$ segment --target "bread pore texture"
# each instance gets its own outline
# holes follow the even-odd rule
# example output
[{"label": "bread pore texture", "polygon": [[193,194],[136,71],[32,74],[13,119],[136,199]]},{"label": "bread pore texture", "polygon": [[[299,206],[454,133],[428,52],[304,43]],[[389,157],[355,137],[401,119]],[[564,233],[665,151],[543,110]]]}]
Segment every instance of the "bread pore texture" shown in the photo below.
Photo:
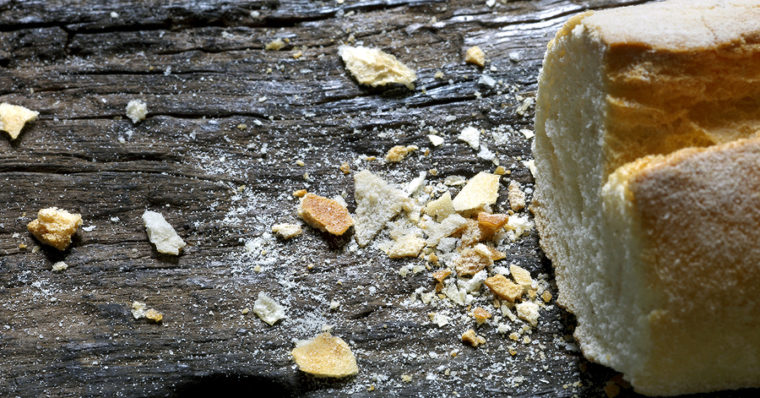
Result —
[{"label": "bread pore texture", "polygon": [[619,370],[638,392],[650,395],[671,395],[760,386],[760,208],[760,85],[760,1],[673,0],[572,16],[549,44],[539,82],[536,106],[534,153],[536,170],[536,188],[532,205],[542,249],[553,262],[559,291],[558,302],[578,317],[575,335],[586,358]]}]

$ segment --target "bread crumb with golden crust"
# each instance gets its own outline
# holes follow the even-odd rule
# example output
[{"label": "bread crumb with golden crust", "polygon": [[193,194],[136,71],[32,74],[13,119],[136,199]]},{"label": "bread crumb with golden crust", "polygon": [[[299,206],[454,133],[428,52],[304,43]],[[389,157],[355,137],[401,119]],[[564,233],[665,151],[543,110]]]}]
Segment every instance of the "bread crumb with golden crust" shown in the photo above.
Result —
[{"label": "bread crumb with golden crust", "polygon": [[343,235],[353,224],[353,220],[345,206],[335,200],[309,193],[307,193],[302,199],[298,208],[298,216],[313,227],[337,236]]},{"label": "bread crumb with golden crust", "polygon": [[465,55],[465,62],[471,64],[475,65],[479,67],[484,67],[486,61],[484,52],[479,46],[474,46],[467,49]]},{"label": "bread crumb with golden crust", "polygon": [[384,159],[388,162],[394,163],[402,161],[407,155],[419,149],[416,145],[412,145],[406,146],[398,145],[391,148],[387,153]]},{"label": "bread crumb with golden crust", "polygon": [[480,345],[485,344],[486,341],[484,337],[477,335],[473,329],[470,329],[462,334],[461,338],[462,342],[466,343],[476,348]]},{"label": "bread crumb with golden crust", "polygon": [[350,173],[352,171],[348,162],[343,162],[340,166],[339,168],[342,173],[346,175]]},{"label": "bread crumb with golden crust", "polygon": [[481,232],[481,236],[486,239],[491,237],[498,231],[504,227],[508,221],[509,217],[505,214],[492,214],[484,212],[479,212],[477,218],[479,227]]},{"label": "bread crumb with golden crust", "polygon": [[53,264],[52,269],[53,272],[61,272],[67,269],[68,269],[68,264],[62,261],[60,261]]},{"label": "bread crumb with golden crust", "polygon": [[138,301],[134,301],[131,306],[131,312],[135,320],[145,318],[152,322],[157,323],[161,323],[163,318],[163,314],[159,312],[152,308],[148,309],[146,303]]},{"label": "bread crumb with golden crust", "polygon": [[494,276],[487,278],[484,283],[493,293],[495,296],[513,303],[522,296],[524,290],[522,286],[514,283],[501,274],[498,274]]},{"label": "bread crumb with golden crust", "polygon": [[320,377],[341,378],[357,374],[359,370],[356,362],[356,358],[345,341],[338,337],[333,336],[328,332],[324,332],[309,340],[297,342],[295,348],[290,352],[301,371]]},{"label": "bread crumb with golden crust", "polygon": [[296,197],[301,198],[307,194],[307,190],[305,189],[301,189],[293,192],[293,196]]},{"label": "bread crumb with golden crust", "polygon": [[493,261],[490,256],[490,254],[485,254],[475,248],[466,248],[461,251],[459,256],[453,262],[458,276],[472,276],[484,269],[493,265]]},{"label": "bread crumb with golden crust", "polygon": [[36,120],[39,115],[39,112],[33,111],[22,106],[7,104],[9,103],[0,103],[0,130],[6,131],[10,135],[11,141],[18,137],[26,123]]},{"label": "bread crumb with golden crust", "polygon": [[521,267],[511,263],[510,268],[510,272],[513,278],[517,284],[521,286],[525,289],[530,289],[533,283],[533,280],[530,275],[530,272]]},{"label": "bread crumb with golden crust", "polygon": [[70,245],[72,236],[76,233],[77,229],[82,225],[82,219],[80,214],[72,214],[65,210],[59,209],[55,207],[41,209],[38,213],[38,218],[34,220],[27,225],[28,230],[42,243],[46,244],[60,250],[64,250]]},{"label": "bread crumb with golden crust", "polygon": [[489,320],[488,319],[492,318],[492,314],[489,311],[482,307],[475,307],[477,308],[473,309],[472,314],[476,321],[479,325],[484,323]]},{"label": "bread crumb with golden crust", "polygon": [[410,68],[401,62],[394,56],[378,49],[363,47],[355,47],[343,45],[339,47],[338,51],[347,68],[354,78],[361,84],[374,87],[383,86],[389,84],[404,84],[410,91],[414,89],[414,82],[417,78],[415,71]]},{"label": "bread crumb with golden crust", "polygon": [[286,223],[280,223],[272,226],[272,231],[283,239],[287,240],[298,236],[302,234],[302,230],[300,226],[296,224]]}]

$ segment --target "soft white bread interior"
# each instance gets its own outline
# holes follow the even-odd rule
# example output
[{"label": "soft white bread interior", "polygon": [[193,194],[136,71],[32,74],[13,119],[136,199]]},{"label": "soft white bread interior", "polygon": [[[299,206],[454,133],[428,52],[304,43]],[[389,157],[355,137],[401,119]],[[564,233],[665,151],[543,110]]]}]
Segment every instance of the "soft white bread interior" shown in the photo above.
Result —
[{"label": "soft white bread interior", "polygon": [[639,393],[669,395],[760,385],[760,315],[755,315],[760,291],[760,217],[760,154],[757,140],[744,140],[760,133],[760,1],[677,0],[582,14],[570,19],[549,45],[538,85],[534,150],[537,173],[533,207],[542,247],[554,265],[560,295],[558,301],[577,316],[576,336],[587,358],[620,370]]}]

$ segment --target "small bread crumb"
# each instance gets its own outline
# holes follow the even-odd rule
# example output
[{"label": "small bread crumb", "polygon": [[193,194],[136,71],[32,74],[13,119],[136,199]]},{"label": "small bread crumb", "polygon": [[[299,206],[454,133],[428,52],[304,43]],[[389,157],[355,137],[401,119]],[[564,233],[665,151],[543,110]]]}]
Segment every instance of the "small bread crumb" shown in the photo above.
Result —
[{"label": "small bread crumb", "polygon": [[411,69],[399,61],[392,55],[377,49],[362,47],[353,47],[344,45],[339,47],[338,52],[349,71],[360,84],[376,87],[394,83],[405,85],[410,91],[414,89],[414,82],[417,78],[415,71]]},{"label": "small bread crumb", "polygon": [[301,189],[293,192],[293,196],[296,197],[300,198],[306,195],[307,194],[307,190],[305,189]]},{"label": "small bread crumb", "polygon": [[138,301],[134,301],[131,306],[131,312],[135,320],[145,318],[155,323],[160,323],[164,315],[154,309],[147,309],[146,303]]},{"label": "small bread crumb", "polygon": [[489,311],[482,307],[475,307],[477,308],[473,309],[472,314],[476,321],[478,325],[482,324],[492,317],[492,315]]},{"label": "small bread crumb", "polygon": [[60,261],[53,264],[52,269],[53,272],[61,272],[67,269],[69,265],[62,261]]},{"label": "small bread crumb", "polygon": [[539,315],[539,308],[538,304],[531,302],[523,302],[516,305],[517,315],[522,319],[528,322],[533,326],[536,326],[538,321]]},{"label": "small bread crumb", "polygon": [[26,123],[36,120],[39,115],[39,112],[33,111],[22,106],[7,104],[9,103],[0,103],[0,130],[6,131],[10,136],[11,140],[17,139]]},{"label": "small bread crumb", "polygon": [[294,359],[300,370],[318,377],[323,377],[340,378],[354,375],[358,373],[358,368],[355,357],[347,343],[339,337],[332,336],[329,332],[324,332],[309,340],[296,342],[296,347],[290,352]]},{"label": "small bread crumb", "polygon": [[474,248],[465,248],[453,262],[458,276],[472,276],[484,269],[493,265],[493,261],[490,256],[490,253],[484,253],[481,251]]},{"label": "small bread crumb", "polygon": [[284,223],[279,223],[281,224],[276,224],[272,226],[272,232],[273,232],[285,240],[293,238],[298,236],[302,234],[302,230],[300,226],[296,224]]},{"label": "small bread crumb", "polygon": [[469,180],[452,202],[454,209],[459,212],[479,209],[486,205],[494,204],[498,197],[499,180],[500,176],[484,172],[480,172]]},{"label": "small bread crumb", "polygon": [[461,339],[463,342],[468,344],[473,347],[477,347],[480,345],[485,344],[486,340],[481,336],[477,335],[473,329],[470,329],[462,334]]},{"label": "small bread crumb", "polygon": [[482,49],[477,46],[474,46],[467,49],[465,55],[465,62],[471,64],[475,65],[482,68],[485,64],[485,54]]},{"label": "small bread crumb", "polygon": [[435,200],[428,202],[424,209],[425,213],[433,217],[438,221],[444,220],[451,214],[455,213],[450,193],[447,190],[441,197]]},{"label": "small bread crumb", "polygon": [[478,150],[480,146],[480,131],[474,127],[470,126],[463,129],[458,136],[458,140],[462,141],[468,144],[473,150]]},{"label": "small bread crumb", "polygon": [[438,147],[444,143],[444,138],[440,136],[434,134],[430,134],[429,133],[428,138],[430,142],[434,147]]},{"label": "small bread crumb", "polygon": [[541,295],[542,300],[546,303],[548,303],[550,302],[552,298],[552,294],[547,290],[545,290]]},{"label": "small bread crumb", "polygon": [[387,153],[385,157],[385,161],[394,163],[402,161],[408,154],[415,151],[420,148],[414,145],[406,146],[397,145],[391,148]]},{"label": "small bread crumb", "polygon": [[407,234],[397,239],[393,245],[388,251],[389,258],[416,257],[426,244],[425,240],[413,234]]},{"label": "small bread crumb", "polygon": [[531,288],[533,281],[530,275],[530,272],[521,267],[511,263],[510,268],[510,272],[512,276],[516,283],[520,285],[527,290]]},{"label": "small bread crumb", "polygon": [[126,113],[127,117],[131,120],[134,125],[145,119],[147,115],[147,107],[145,102],[141,100],[130,100],[126,107]]},{"label": "small bread crumb", "polygon": [[42,243],[46,244],[60,250],[64,250],[71,244],[71,238],[82,224],[82,219],[80,214],[72,214],[65,210],[59,209],[55,207],[41,209],[38,213],[38,218],[34,220],[27,225],[28,230]]},{"label": "small bread crumb", "polygon": [[507,174],[507,171],[503,166],[499,166],[495,168],[494,173],[494,174],[499,175],[503,175]]},{"label": "small bread crumb", "polygon": [[158,323],[162,322],[163,316],[163,314],[151,308],[146,311],[145,312],[145,318],[153,322]]},{"label": "small bread crumb", "polygon": [[285,308],[276,301],[263,292],[259,292],[257,299],[254,303],[253,311],[260,319],[270,325],[273,325],[280,320],[286,318],[285,312]]},{"label": "small bread crumb", "polygon": [[174,229],[165,219],[161,213],[150,211],[145,211],[142,216],[150,242],[154,244],[158,252],[163,254],[178,255],[182,249],[187,245],[179,236]]},{"label": "small bread crumb", "polygon": [[348,162],[343,162],[340,166],[339,168],[341,172],[346,175],[350,173],[351,171],[350,166]]},{"label": "small bread crumb", "polygon": [[265,45],[265,50],[270,51],[278,51],[282,49],[286,46],[286,44],[282,39],[278,38],[273,40],[269,42]]},{"label": "small bread crumb", "polygon": [[445,279],[451,275],[451,270],[447,269],[443,269],[437,271],[432,274],[433,277],[437,282],[442,284],[445,280]]},{"label": "small bread crumb", "polygon": [[345,206],[335,200],[309,193],[307,193],[302,199],[298,208],[298,216],[313,227],[337,236],[343,235],[354,223],[348,211]]},{"label": "small bread crumb", "polygon": [[484,212],[478,212],[478,225],[480,229],[483,238],[489,238],[506,225],[509,217],[505,214],[492,214]]},{"label": "small bread crumb", "polygon": [[510,302],[514,302],[522,296],[524,290],[523,287],[510,281],[504,276],[500,274],[495,275],[495,276],[487,278],[484,283],[493,293],[495,295],[500,298]]},{"label": "small bread crumb", "polygon": [[513,180],[509,182],[508,189],[508,198],[511,209],[516,212],[521,210],[525,208],[526,202],[526,197],[525,193],[521,190],[521,186],[518,182]]}]

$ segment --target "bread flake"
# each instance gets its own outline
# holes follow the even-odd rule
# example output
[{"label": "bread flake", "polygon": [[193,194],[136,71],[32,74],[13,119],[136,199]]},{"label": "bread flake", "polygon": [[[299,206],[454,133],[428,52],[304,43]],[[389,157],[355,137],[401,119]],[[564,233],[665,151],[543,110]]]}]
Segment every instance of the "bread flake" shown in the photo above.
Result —
[{"label": "bread flake", "polygon": [[22,106],[5,103],[0,103],[0,130],[6,131],[10,136],[11,140],[15,140],[20,134],[26,123],[36,120],[39,114],[39,112],[28,109]]},{"label": "bread flake", "polygon": [[360,84],[367,85],[373,87],[383,86],[389,84],[404,84],[410,91],[414,89],[414,82],[417,78],[415,71],[404,64],[397,60],[395,56],[374,48],[345,46],[339,46],[338,52],[349,71]]}]

